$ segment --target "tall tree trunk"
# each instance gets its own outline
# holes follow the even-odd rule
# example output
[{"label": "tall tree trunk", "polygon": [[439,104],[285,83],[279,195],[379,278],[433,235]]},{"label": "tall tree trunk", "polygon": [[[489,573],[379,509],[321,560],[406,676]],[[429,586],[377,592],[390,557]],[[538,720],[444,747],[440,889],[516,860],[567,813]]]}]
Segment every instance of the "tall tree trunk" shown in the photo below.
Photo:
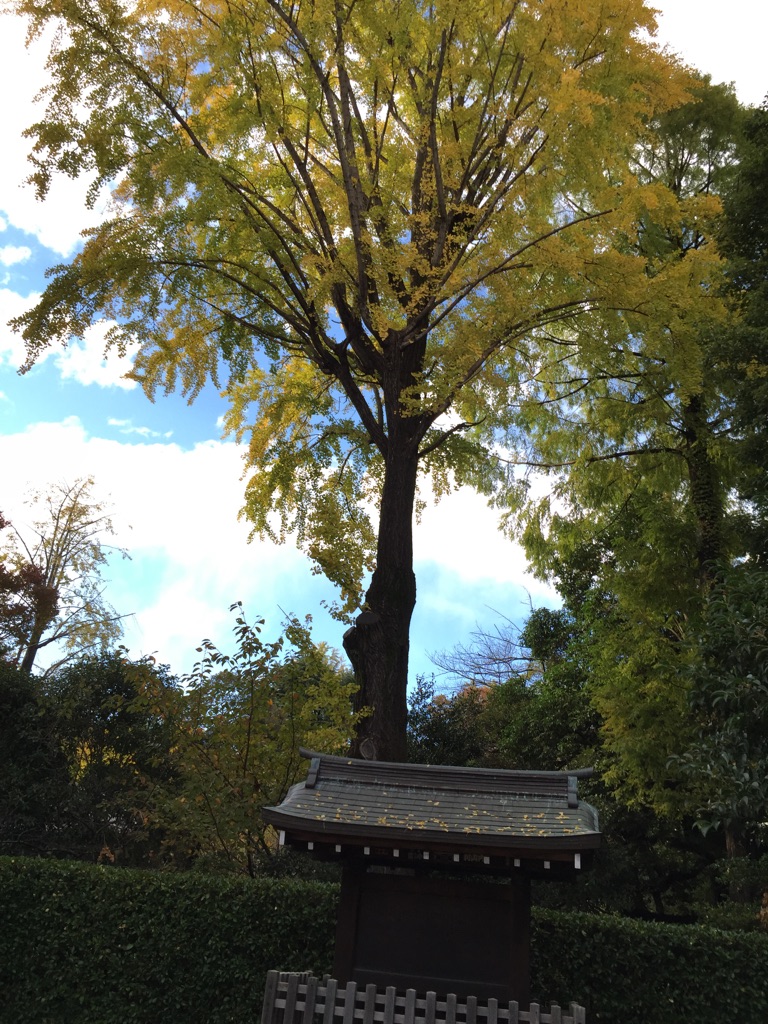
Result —
[{"label": "tall tree trunk", "polygon": [[21,671],[26,673],[31,674],[41,643],[45,629],[49,621],[41,620],[41,615],[36,615],[30,634],[23,651],[19,666]]},{"label": "tall tree trunk", "polygon": [[416,599],[416,583],[413,568],[413,518],[418,466],[417,442],[414,437],[404,438],[399,446],[391,435],[386,463],[380,510],[376,567],[366,597],[366,608],[344,636],[344,647],[355,671],[359,687],[356,697],[356,708],[371,708],[373,713],[361,720],[351,751],[352,756],[379,760],[402,761],[406,759],[407,690],[410,622]]},{"label": "tall tree trunk", "polygon": [[689,477],[691,506],[697,522],[697,556],[699,575],[705,583],[710,580],[715,567],[722,557],[724,542],[723,532],[724,516],[724,504],[720,475],[709,450],[711,435],[703,399],[695,395],[683,408],[683,425],[686,442],[685,456]]},{"label": "tall tree trunk", "polygon": [[30,642],[24,651],[19,667],[21,671],[27,674],[31,673],[36,657],[38,649],[38,643]]}]

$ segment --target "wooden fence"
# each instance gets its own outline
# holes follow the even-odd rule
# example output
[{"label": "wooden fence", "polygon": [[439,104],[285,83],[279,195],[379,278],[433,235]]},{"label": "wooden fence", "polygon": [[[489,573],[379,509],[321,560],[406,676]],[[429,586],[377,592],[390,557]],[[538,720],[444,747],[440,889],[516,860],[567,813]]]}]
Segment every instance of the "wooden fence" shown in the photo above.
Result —
[{"label": "wooden fence", "polygon": [[501,1005],[497,1000],[478,1001],[474,996],[459,1000],[455,994],[439,999],[433,991],[420,998],[413,988],[399,994],[393,986],[380,991],[373,983],[360,988],[354,981],[342,986],[332,978],[319,979],[309,974],[270,971],[267,976],[261,1024],[585,1024],[585,1008],[572,1002],[566,1012],[554,1002],[547,1013],[535,1002],[527,1009],[521,1009],[516,1001]]}]

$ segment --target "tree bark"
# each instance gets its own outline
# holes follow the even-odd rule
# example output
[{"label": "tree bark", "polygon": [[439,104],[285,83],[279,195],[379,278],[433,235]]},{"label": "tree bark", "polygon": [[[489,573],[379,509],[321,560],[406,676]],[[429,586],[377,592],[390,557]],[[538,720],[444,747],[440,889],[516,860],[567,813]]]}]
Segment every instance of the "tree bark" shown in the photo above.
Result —
[{"label": "tree bark", "polygon": [[697,549],[696,553],[700,577],[706,582],[710,580],[713,572],[723,553],[724,502],[719,474],[709,450],[710,434],[703,399],[695,395],[683,408],[683,423],[686,445],[684,456],[687,464],[690,488],[690,500],[697,526]]},{"label": "tree bark", "polygon": [[416,585],[413,567],[413,518],[418,466],[417,441],[415,437],[404,438],[399,446],[390,435],[380,510],[376,567],[366,597],[366,607],[344,637],[344,646],[355,672],[359,687],[355,700],[356,711],[368,707],[372,712],[360,721],[350,752],[352,756],[378,760],[402,761],[406,759],[407,693],[410,621],[416,600]]},{"label": "tree bark", "polygon": [[[30,675],[42,642],[44,633],[54,616],[40,607],[38,603],[29,636],[24,647],[19,666],[21,671]],[[55,592],[54,588],[45,588],[45,593]]]},{"label": "tree bark", "polygon": [[36,631],[36,634],[31,637],[26,647],[19,667],[21,671],[30,675],[39,649],[39,645],[42,634],[42,631]]}]

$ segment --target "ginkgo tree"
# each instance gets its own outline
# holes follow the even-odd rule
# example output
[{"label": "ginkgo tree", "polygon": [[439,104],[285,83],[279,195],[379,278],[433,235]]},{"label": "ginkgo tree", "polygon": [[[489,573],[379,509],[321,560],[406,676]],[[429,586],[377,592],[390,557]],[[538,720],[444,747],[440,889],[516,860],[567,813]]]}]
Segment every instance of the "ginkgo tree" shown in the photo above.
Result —
[{"label": "ginkgo tree", "polygon": [[[212,378],[230,399],[229,429],[249,446],[245,513],[261,534],[295,538],[341,593],[340,615],[356,616],[343,641],[359,681],[358,705],[374,709],[360,724],[355,752],[384,759],[404,757],[409,626],[416,598],[411,527],[421,478],[431,477],[438,494],[466,482],[487,493],[518,485],[495,457],[496,430],[539,371],[539,339],[556,325],[576,325],[600,311],[605,329],[627,332],[622,310],[682,317],[691,296],[699,297],[707,269],[692,251],[683,274],[673,267],[649,277],[643,255],[614,244],[631,233],[649,203],[673,216],[677,200],[662,184],[639,181],[630,158],[659,110],[684,100],[687,75],[649,41],[654,16],[641,0],[290,0],[130,0],[11,0],[36,35],[54,26],[46,113],[31,129],[33,181],[44,196],[55,173],[90,176],[92,200],[108,185],[114,209],[69,264],[57,267],[36,307],[16,321],[27,341],[29,366],[52,343],[76,338],[99,317],[113,320],[108,342],[119,350],[138,342],[133,374],[150,394],[178,389],[191,398]],[[601,332],[584,331],[584,345],[605,345]]]}]

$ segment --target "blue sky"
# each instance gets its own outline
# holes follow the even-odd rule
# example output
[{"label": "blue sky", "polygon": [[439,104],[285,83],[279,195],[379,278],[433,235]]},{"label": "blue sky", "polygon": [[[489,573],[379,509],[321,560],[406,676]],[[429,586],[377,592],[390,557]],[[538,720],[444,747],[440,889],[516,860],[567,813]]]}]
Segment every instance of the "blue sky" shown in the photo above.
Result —
[{"label": "blue sky", "polygon": [[[52,351],[25,376],[17,375],[24,349],[4,324],[29,306],[44,285],[44,269],[72,255],[80,232],[99,215],[83,208],[83,187],[69,180],[57,181],[42,205],[25,186],[27,143],[20,134],[37,116],[31,99],[44,82],[44,46],[25,52],[23,26],[11,15],[0,15],[0,94],[7,98],[2,113],[3,158],[0,162],[0,465],[3,469],[0,509],[20,527],[31,515],[22,502],[29,489],[92,474],[99,496],[112,505],[117,544],[129,551],[131,560],[112,560],[106,597],[120,612],[129,613],[124,641],[134,655],[152,654],[180,673],[192,667],[198,642],[206,636],[227,647],[232,620],[228,605],[242,599],[249,615],[267,619],[267,635],[276,635],[283,612],[314,617],[314,636],[340,649],[343,627],[329,617],[322,606],[336,595],[295,547],[248,540],[248,526],[237,518],[243,496],[242,457],[235,444],[221,437],[219,422],[226,406],[212,386],[190,407],[180,396],[159,397],[154,404],[122,377],[128,365],[118,359],[103,360],[99,330],[64,351]],[[415,536],[418,598],[412,633],[412,676],[433,670],[428,654],[468,640],[478,625],[488,629],[503,616],[519,621],[532,604],[554,603],[553,593],[526,574],[522,552],[498,532],[496,517],[476,495],[463,490],[426,509]],[[768,33],[768,7],[744,0],[655,0],[661,12],[659,39],[717,81],[735,81],[741,101],[759,104],[768,90],[763,49]]]}]

